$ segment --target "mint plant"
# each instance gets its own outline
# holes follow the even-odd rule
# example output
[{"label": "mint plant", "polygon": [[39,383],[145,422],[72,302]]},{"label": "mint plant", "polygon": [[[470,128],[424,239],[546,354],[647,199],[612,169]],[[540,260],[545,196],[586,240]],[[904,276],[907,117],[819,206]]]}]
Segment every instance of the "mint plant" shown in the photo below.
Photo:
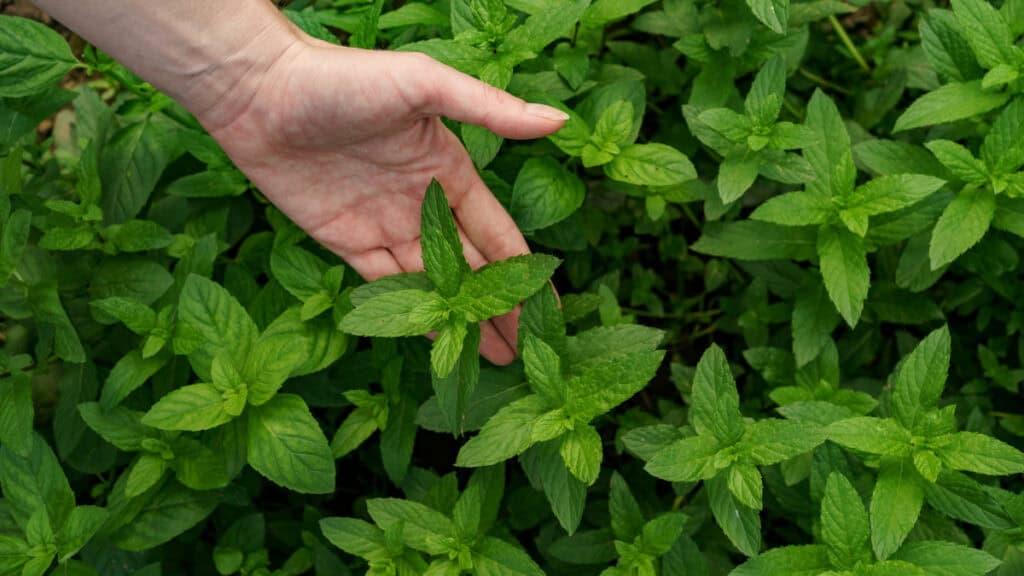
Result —
[{"label": "mint plant", "polygon": [[[351,2],[293,0],[282,12],[298,29],[331,45],[424,53],[529,102],[546,102],[570,115],[562,129],[540,140],[506,141],[484,128],[448,120],[487,186],[523,232],[533,253],[473,269],[464,258],[458,227],[438,182],[426,188],[419,226],[424,270],[365,281],[272,206],[189,112],[114,60],[48,19],[0,18],[0,576],[218,574],[227,576],[454,575],[1016,576],[1024,573],[1024,324],[1022,274],[1024,195],[1024,1],[961,0],[945,3],[808,0],[439,0]],[[519,322],[513,363],[495,367],[478,356],[481,323],[507,313]]]}]

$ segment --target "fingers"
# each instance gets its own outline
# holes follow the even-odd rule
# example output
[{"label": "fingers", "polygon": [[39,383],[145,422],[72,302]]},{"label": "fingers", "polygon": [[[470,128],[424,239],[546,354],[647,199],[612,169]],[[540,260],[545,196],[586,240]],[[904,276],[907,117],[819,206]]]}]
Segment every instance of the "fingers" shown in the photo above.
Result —
[{"label": "fingers", "polygon": [[373,281],[384,276],[400,273],[404,271],[400,264],[389,250],[381,248],[372,250],[355,255],[341,255],[343,259],[367,281]]},{"label": "fingers", "polygon": [[529,103],[430,58],[416,57],[409,72],[418,84],[417,88],[425,112],[434,115],[441,115],[462,122],[484,126],[500,136],[516,139],[538,138],[553,133],[562,127],[568,116],[561,111],[545,105]]}]

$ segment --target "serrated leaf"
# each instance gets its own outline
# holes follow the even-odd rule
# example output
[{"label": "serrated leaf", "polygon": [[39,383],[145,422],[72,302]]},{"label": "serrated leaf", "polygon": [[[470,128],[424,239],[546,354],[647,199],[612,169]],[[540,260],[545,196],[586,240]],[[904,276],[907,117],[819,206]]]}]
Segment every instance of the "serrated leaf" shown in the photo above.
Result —
[{"label": "serrated leaf", "polygon": [[866,250],[862,239],[847,230],[826,224],[819,229],[817,245],[822,277],[830,298],[848,325],[853,328],[857,325],[870,287],[870,270],[867,263]]},{"label": "serrated leaf", "polygon": [[490,263],[475,271],[464,279],[456,297],[452,301],[452,307],[465,314],[469,322],[478,322],[510,312],[517,305],[543,287],[560,262],[557,258],[542,254],[528,254]]},{"label": "serrated leaf", "polygon": [[879,559],[886,559],[898,550],[917,521],[923,501],[923,481],[918,475],[909,459],[883,460],[872,496],[870,507],[871,539],[874,552]]},{"label": "serrated leaf", "polygon": [[994,193],[989,186],[964,188],[944,210],[933,230],[929,250],[932,270],[937,269],[954,261],[982,239],[990,227],[996,208]]},{"label": "serrated leaf", "polygon": [[41,23],[25,18],[3,15],[0,19],[0,68],[6,72],[0,80],[0,97],[14,98],[31,96],[43,92],[55,84],[78,63],[66,41],[55,31]]},{"label": "serrated leaf", "polygon": [[925,413],[935,408],[944,388],[950,361],[950,334],[946,326],[928,334],[902,362],[895,375],[892,394],[893,410],[896,417],[906,428],[913,429]]},{"label": "serrated leaf", "polygon": [[319,425],[310,413],[305,401],[297,396],[289,394],[279,394],[265,404],[248,408],[248,463],[262,475],[273,482],[296,492],[307,494],[333,493],[335,486],[335,469],[330,447]]},{"label": "serrated leaf", "polygon": [[922,96],[913,102],[897,120],[894,128],[896,132],[922,127],[952,122],[980,115],[1002,106],[1008,101],[1009,97],[1006,93],[996,92],[988,92],[982,89],[980,80],[965,82],[955,82],[947,84]]},{"label": "serrated leaf", "polygon": [[825,495],[822,501],[821,514],[822,537],[828,549],[828,554],[833,566],[848,569],[853,568],[858,562],[869,560],[871,552],[868,543],[870,532],[868,516],[860,496],[846,477],[840,473],[834,472],[829,476],[825,488]]}]

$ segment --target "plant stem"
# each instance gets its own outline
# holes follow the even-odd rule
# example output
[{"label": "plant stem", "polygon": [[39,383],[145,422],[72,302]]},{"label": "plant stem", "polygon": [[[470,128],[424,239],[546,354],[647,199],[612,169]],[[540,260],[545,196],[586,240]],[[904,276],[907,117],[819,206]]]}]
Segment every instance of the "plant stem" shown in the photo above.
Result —
[{"label": "plant stem", "polygon": [[859,50],[854,44],[844,28],[834,15],[829,15],[829,20],[832,26],[853,58],[864,71],[870,73],[871,69]]},{"label": "plant stem", "polygon": [[826,79],[802,67],[797,71],[807,79],[821,86],[848,96],[853,92],[841,86],[837,85]]}]

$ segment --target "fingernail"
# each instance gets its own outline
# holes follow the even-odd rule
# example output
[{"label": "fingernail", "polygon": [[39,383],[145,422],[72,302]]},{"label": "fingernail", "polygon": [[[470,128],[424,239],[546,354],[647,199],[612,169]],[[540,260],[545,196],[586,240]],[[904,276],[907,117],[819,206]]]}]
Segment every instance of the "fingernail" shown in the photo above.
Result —
[{"label": "fingernail", "polygon": [[526,106],[526,111],[530,114],[547,120],[563,122],[569,120],[570,116],[564,112],[556,108],[542,104],[528,103]]}]

